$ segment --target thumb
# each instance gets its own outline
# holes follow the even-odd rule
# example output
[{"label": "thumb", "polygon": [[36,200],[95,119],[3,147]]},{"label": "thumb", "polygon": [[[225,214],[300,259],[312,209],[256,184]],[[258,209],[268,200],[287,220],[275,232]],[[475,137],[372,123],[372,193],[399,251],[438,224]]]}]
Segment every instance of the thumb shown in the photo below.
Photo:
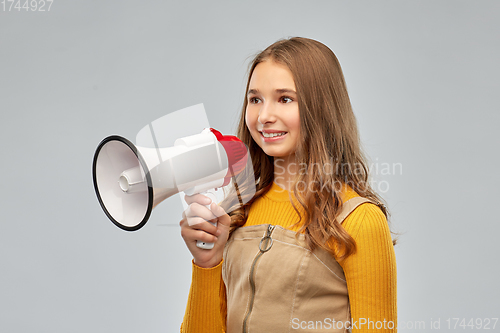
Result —
[{"label": "thumb", "polygon": [[211,208],[212,213],[219,218],[218,219],[219,224],[223,224],[224,226],[229,227],[231,223],[231,219],[229,215],[227,214],[223,208],[215,203],[212,203]]}]

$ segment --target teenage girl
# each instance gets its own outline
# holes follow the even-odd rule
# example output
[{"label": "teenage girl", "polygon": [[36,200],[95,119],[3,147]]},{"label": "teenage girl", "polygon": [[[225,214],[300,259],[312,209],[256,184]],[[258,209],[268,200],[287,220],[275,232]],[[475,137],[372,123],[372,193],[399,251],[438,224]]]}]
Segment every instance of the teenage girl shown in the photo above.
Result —
[{"label": "teenage girl", "polygon": [[[339,62],[333,52],[321,42],[304,38],[292,38],[276,42],[256,56],[251,64],[237,136],[248,146],[255,174],[255,196],[242,207],[211,203],[210,210],[204,206],[211,200],[200,194],[185,198],[189,206],[180,223],[182,236],[194,258],[191,288],[181,332],[388,332],[396,332],[396,266],[393,242],[387,220],[388,213],[380,198],[370,186],[366,161],[361,148],[356,122]],[[212,250],[199,249],[196,245],[197,240],[216,244]],[[218,222],[216,227],[207,221]]]}]

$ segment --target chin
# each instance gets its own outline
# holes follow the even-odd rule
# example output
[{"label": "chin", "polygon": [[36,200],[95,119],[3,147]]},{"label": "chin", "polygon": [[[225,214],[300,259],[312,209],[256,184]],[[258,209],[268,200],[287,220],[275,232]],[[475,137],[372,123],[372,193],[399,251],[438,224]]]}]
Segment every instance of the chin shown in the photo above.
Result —
[{"label": "chin", "polygon": [[272,152],[268,153],[266,152],[265,151],[266,155],[276,158],[282,158],[284,159],[286,158],[291,154],[279,152]]}]

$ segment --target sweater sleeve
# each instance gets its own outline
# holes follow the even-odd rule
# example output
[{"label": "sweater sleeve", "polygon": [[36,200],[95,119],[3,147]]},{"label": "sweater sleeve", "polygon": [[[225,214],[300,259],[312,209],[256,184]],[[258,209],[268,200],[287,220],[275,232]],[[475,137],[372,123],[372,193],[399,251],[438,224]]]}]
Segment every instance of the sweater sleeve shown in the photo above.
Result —
[{"label": "sweater sleeve", "polygon": [[352,322],[352,333],[373,332],[383,333],[388,332],[396,332],[397,324],[397,307],[396,260],[390,232],[385,215],[376,205],[368,203],[360,205],[345,219],[343,226],[356,242],[356,253],[350,256],[344,261],[340,263],[344,270],[346,278],[349,296]]},{"label": "sweater sleeve", "polygon": [[226,318],[227,310],[225,286],[222,277],[222,261],[217,266],[207,269],[199,267],[193,263],[192,274],[192,281],[187,303],[185,314],[180,331],[182,333],[224,333],[226,329]]}]

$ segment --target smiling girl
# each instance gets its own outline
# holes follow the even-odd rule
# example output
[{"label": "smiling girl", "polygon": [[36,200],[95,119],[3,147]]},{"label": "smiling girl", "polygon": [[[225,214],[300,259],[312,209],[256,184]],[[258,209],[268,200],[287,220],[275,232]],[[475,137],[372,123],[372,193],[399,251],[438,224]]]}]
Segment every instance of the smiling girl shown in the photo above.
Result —
[{"label": "smiling girl", "polygon": [[[369,185],[368,168],[362,152],[356,122],[339,62],[332,51],[322,43],[307,38],[291,38],[276,42],[256,56],[251,65],[237,136],[248,146],[255,172],[255,194],[249,202],[241,207],[224,202],[219,205],[212,203],[209,209],[204,206],[211,200],[200,194],[185,198],[190,206],[180,223],[182,236],[194,258],[192,282],[181,332],[384,332],[394,332],[396,325],[396,267],[393,243],[387,221],[388,213],[380,198]],[[216,244],[212,250],[202,250],[195,245],[197,240]],[[218,222],[216,227],[207,221]]]}]

